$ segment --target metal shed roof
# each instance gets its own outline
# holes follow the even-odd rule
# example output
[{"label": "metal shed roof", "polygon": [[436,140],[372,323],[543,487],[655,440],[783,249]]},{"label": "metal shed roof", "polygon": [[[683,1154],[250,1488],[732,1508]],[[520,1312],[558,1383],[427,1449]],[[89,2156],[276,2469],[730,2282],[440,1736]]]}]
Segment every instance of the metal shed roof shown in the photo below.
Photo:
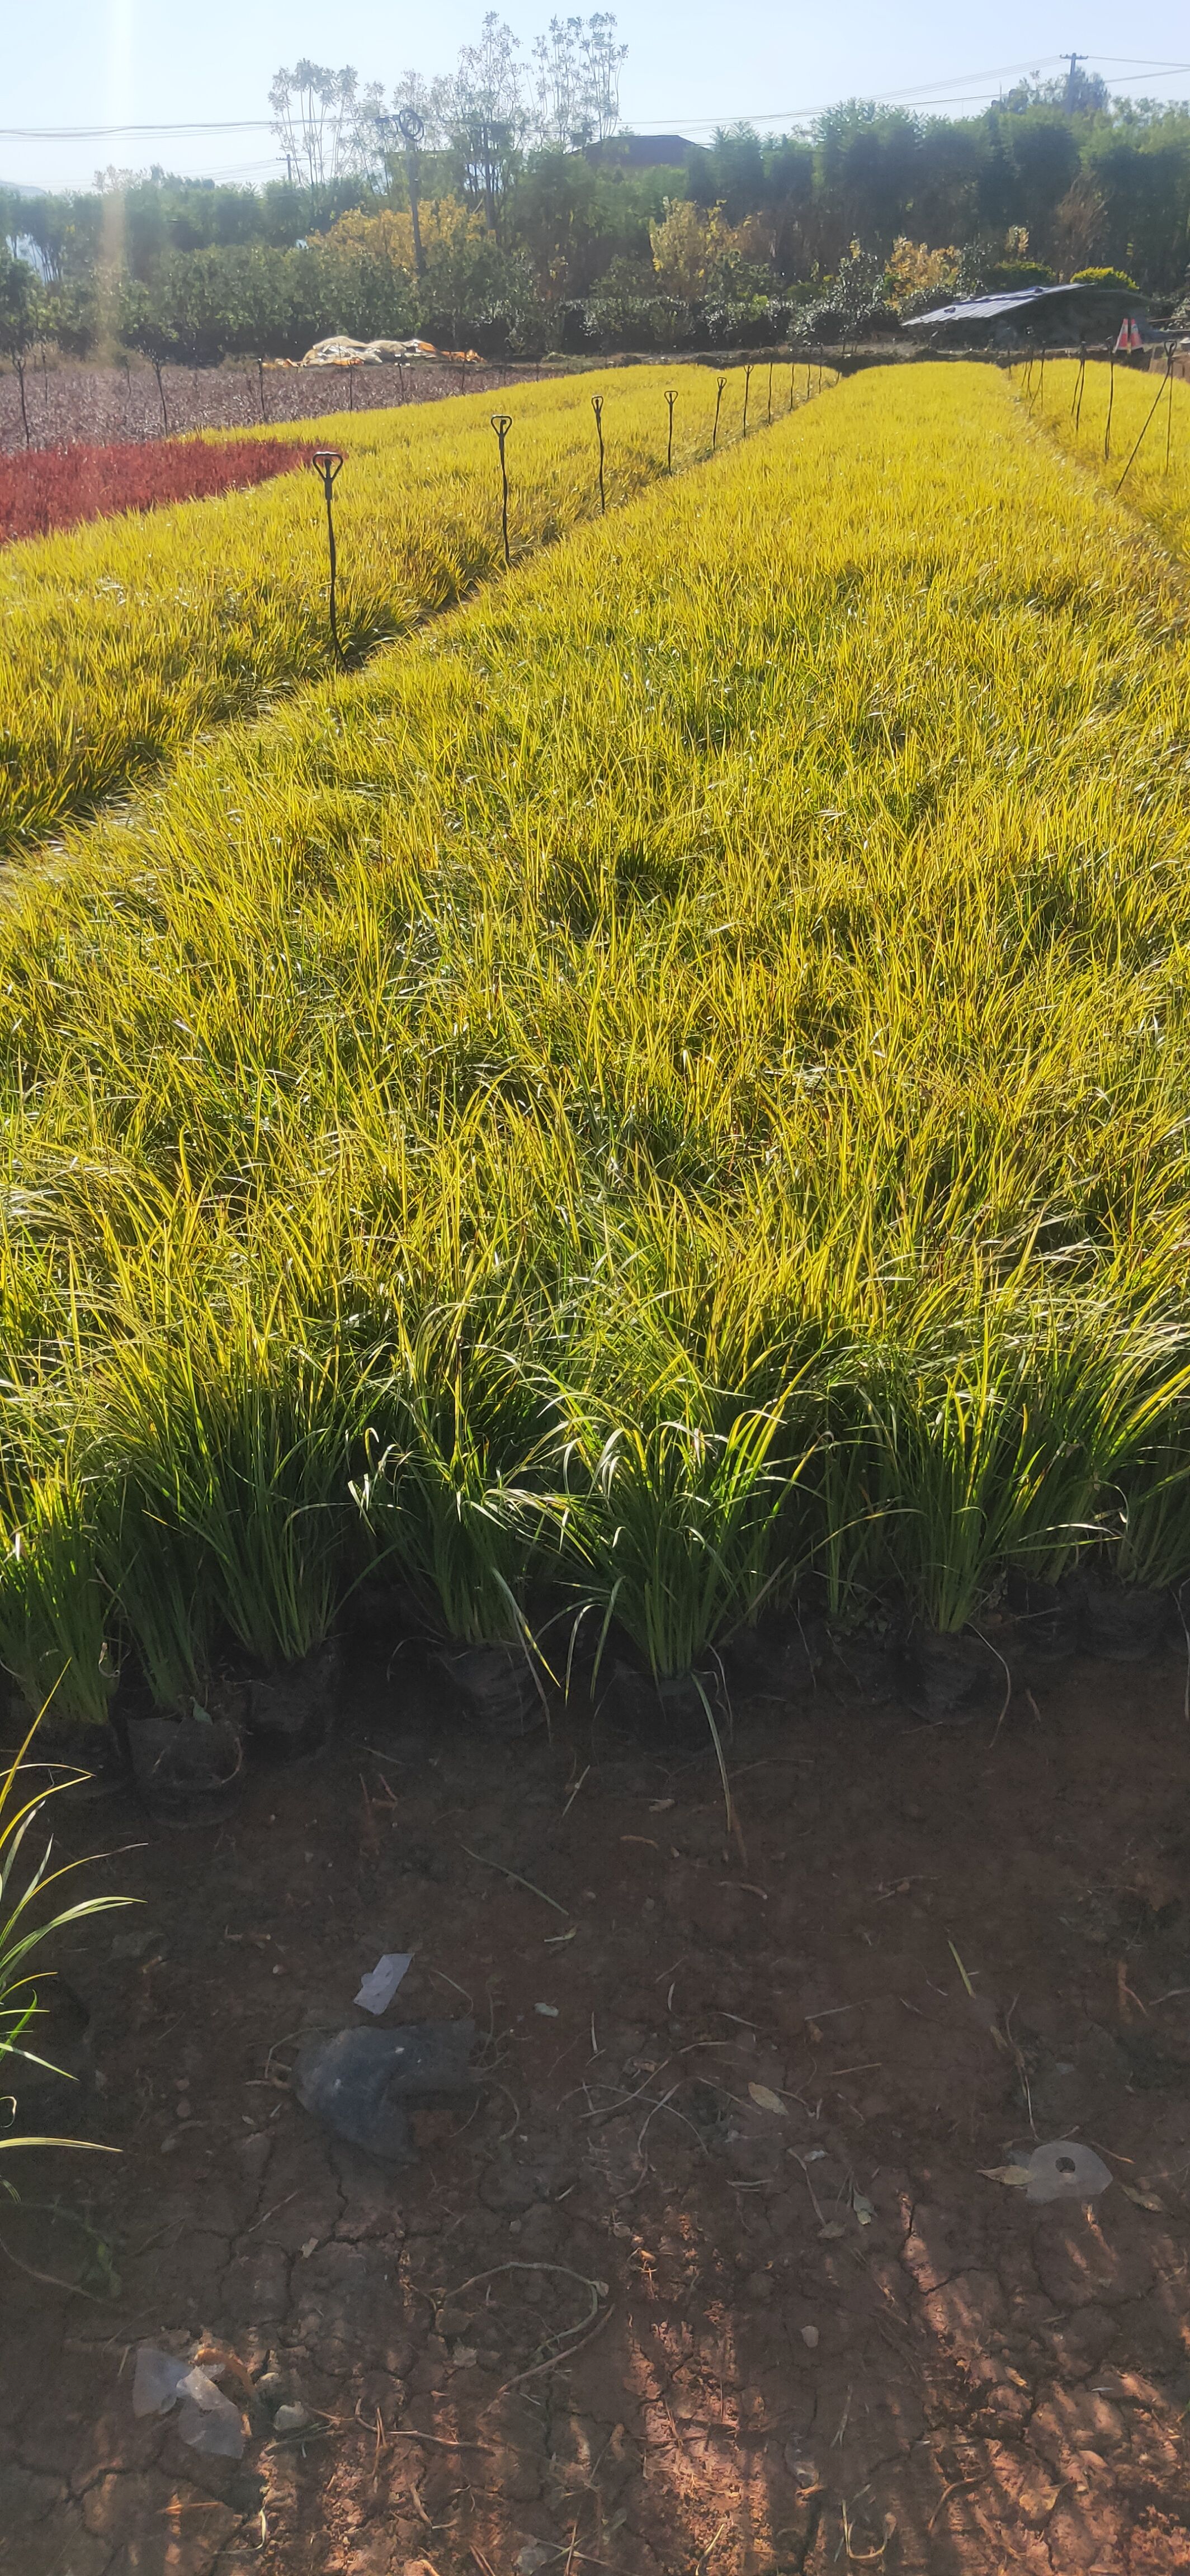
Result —
[{"label": "metal shed roof", "polygon": [[[1071,283],[1032,287],[951,303],[906,321],[904,328],[921,328],[959,321],[991,321],[1060,299],[1075,299],[1102,296],[1118,302],[1126,292],[1118,287],[1101,287],[1087,280]],[[1142,294],[1132,293],[1131,303],[1143,314],[1146,299]]]}]

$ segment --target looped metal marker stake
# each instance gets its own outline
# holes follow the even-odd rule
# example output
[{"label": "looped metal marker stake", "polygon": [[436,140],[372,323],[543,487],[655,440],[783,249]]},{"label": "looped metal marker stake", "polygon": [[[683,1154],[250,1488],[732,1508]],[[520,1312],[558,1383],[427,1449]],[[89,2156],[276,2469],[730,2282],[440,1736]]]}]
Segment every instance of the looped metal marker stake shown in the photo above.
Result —
[{"label": "looped metal marker stake", "polygon": [[751,377],[754,362],[748,362],[745,367],[745,384],[742,427],[742,436],[746,437],[747,433],[748,413]]},{"label": "looped metal marker stake", "polygon": [[1081,409],[1084,387],[1087,358],[1086,342],[1080,340],[1080,357],[1078,374],[1074,393],[1072,397],[1071,409],[1077,437],[1081,420]]},{"label": "looped metal marker stake", "polygon": [[1115,351],[1114,346],[1109,357],[1109,396],[1105,426],[1103,455],[1106,462],[1110,457],[1110,438],[1114,397]]},{"label": "looped metal marker stake", "polygon": [[712,439],[712,454],[716,448],[721,404],[726,382],[725,375],[719,375],[716,384],[716,400],[714,416]]},{"label": "looped metal marker stake", "polygon": [[598,395],[591,398],[592,408],[594,414],[597,432],[599,460],[598,471],[598,484],[601,508],[601,513],[605,513],[606,505],[604,475],[604,441],[602,428],[603,396]]},{"label": "looped metal marker stake", "polygon": [[667,472],[672,471],[673,421],[674,406],[677,398],[676,390],[667,390],[665,394],[668,410],[667,465]]},{"label": "looped metal marker stake", "polygon": [[795,380],[796,360],[791,360],[790,369],[789,409],[792,414],[795,407]]},{"label": "looped metal marker stake", "polygon": [[[1171,343],[1167,349],[1166,372],[1125,465],[1116,487],[1117,493],[1122,489],[1150,425],[1168,389],[1172,411],[1173,348]],[[1169,434],[1167,433],[1166,471],[1169,463]]]},{"label": "looped metal marker stake", "polygon": [[505,445],[508,432],[513,424],[513,416],[501,413],[491,415],[491,425],[498,441],[502,489],[502,530],[503,550],[506,567],[510,565],[510,554],[508,530],[508,511],[509,489],[505,455]]},{"label": "looped metal marker stake", "polygon": [[321,476],[326,504],[329,563],[329,622],[333,649],[337,660],[342,664],[343,658],[337,627],[337,557],[333,509],[333,488],[344,462],[343,453],[321,447],[315,451],[311,459],[312,466]]},{"label": "looped metal marker stake", "polygon": [[769,426],[772,422],[772,407],[774,362],[770,361],[768,371],[767,420]]}]

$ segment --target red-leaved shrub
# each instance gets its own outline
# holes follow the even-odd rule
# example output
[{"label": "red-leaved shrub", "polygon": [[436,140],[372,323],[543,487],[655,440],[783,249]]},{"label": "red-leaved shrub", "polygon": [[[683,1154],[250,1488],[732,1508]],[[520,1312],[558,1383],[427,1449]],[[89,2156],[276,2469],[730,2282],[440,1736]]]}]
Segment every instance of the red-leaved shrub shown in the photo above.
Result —
[{"label": "red-leaved shrub", "polygon": [[196,438],[103,446],[78,444],[0,456],[0,543],[41,535],[82,521],[121,512],[140,511],[249,486],[304,465],[312,451],[300,444],[244,439],[215,444]]}]

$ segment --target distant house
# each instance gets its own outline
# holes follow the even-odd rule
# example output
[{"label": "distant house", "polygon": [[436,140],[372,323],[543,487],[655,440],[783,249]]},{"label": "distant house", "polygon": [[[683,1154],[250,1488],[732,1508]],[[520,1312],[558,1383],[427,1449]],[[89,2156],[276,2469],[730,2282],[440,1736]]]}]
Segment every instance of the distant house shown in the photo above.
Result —
[{"label": "distant house", "polygon": [[585,146],[585,156],[591,164],[635,169],[683,167],[707,152],[707,147],[676,134],[642,135],[628,133],[608,137]]}]

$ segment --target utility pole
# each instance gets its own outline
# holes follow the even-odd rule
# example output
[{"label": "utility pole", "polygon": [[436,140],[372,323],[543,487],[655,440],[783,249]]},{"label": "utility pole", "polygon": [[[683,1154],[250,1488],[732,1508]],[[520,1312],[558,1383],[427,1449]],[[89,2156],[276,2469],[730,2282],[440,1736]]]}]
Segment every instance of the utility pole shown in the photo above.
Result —
[{"label": "utility pole", "polygon": [[1069,65],[1066,84],[1064,105],[1067,113],[1073,113],[1075,105],[1076,76],[1077,66],[1089,58],[1072,51],[1069,57]]},{"label": "utility pole", "polygon": [[376,121],[386,139],[395,131],[404,149],[411,219],[415,274],[420,279],[425,275],[425,262],[420,230],[419,209],[419,149],[424,133],[424,122],[413,108],[405,108],[394,116],[381,116]]}]

